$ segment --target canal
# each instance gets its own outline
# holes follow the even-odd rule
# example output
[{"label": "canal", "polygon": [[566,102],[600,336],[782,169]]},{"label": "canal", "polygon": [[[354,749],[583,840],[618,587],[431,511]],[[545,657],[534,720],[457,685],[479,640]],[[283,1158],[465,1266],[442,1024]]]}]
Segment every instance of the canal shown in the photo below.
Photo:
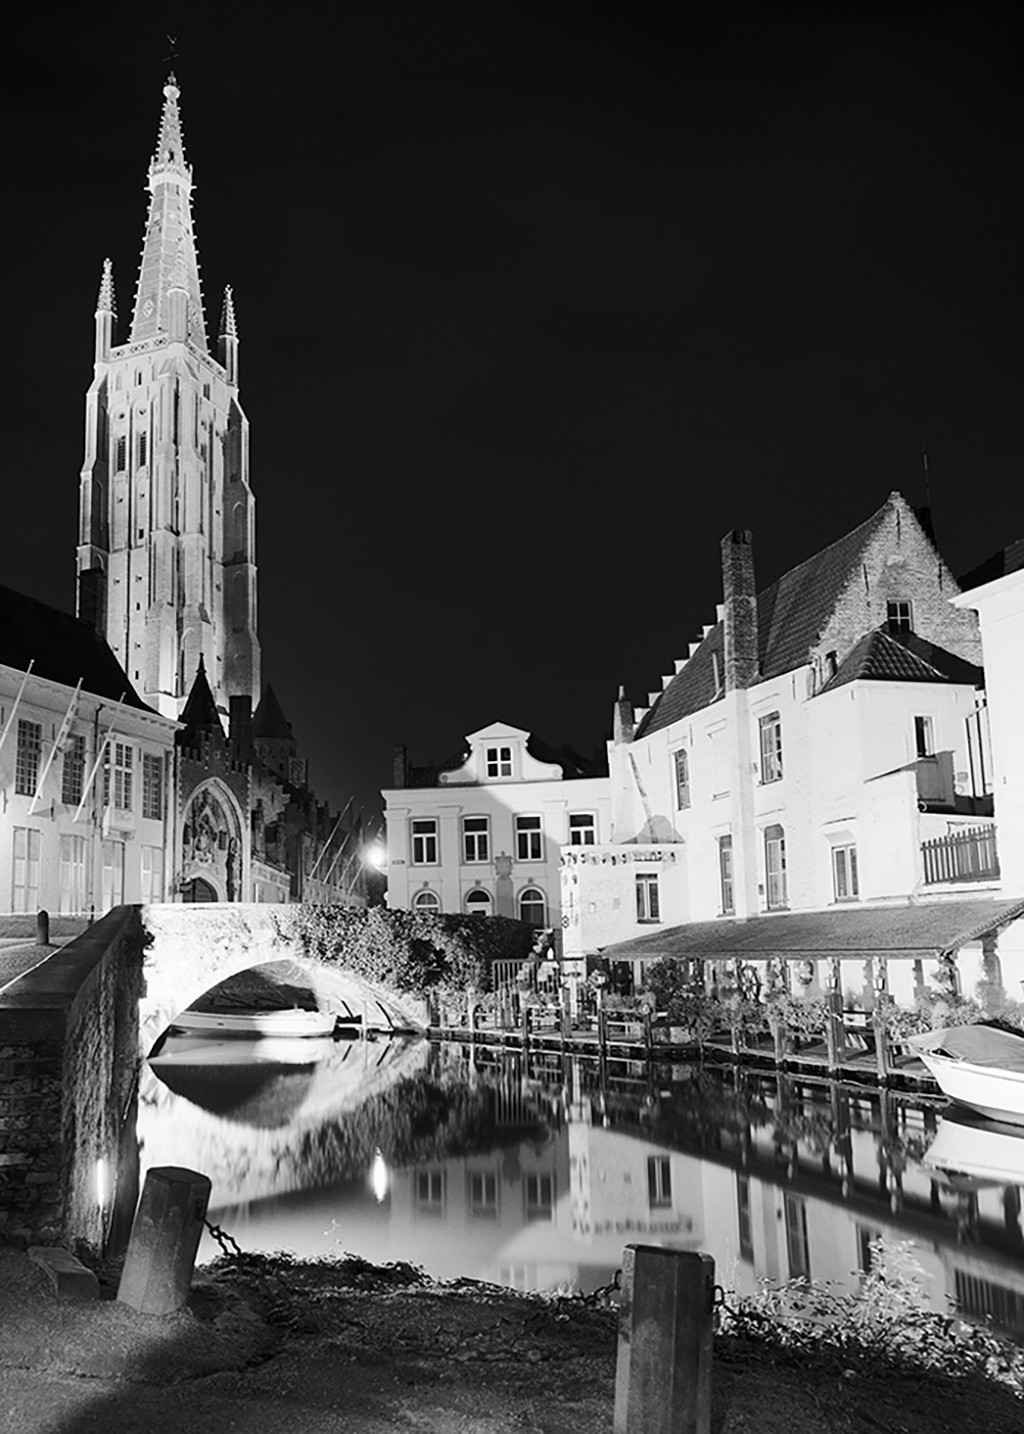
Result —
[{"label": "canal", "polygon": [[[1024,1131],[944,1113],[942,1101],[728,1066],[593,1060],[412,1041],[213,1042],[195,1039],[170,1045],[142,1070],[138,1124],[141,1170],[168,1163],[206,1172],[213,1184],[210,1217],[248,1250],[287,1250],[304,1259],[352,1252],[374,1262],[408,1261],[443,1279],[465,1277],[530,1290],[558,1287],[588,1293],[611,1281],[628,1242],[712,1253],[720,1284],[750,1294],[761,1282],[804,1276],[852,1292],[870,1266],[874,1241],[906,1242],[920,1271],[922,1306],[944,1312],[952,1301],[967,1318],[991,1317],[999,1329],[1024,1343]],[[220,1253],[207,1235],[200,1261]]]}]

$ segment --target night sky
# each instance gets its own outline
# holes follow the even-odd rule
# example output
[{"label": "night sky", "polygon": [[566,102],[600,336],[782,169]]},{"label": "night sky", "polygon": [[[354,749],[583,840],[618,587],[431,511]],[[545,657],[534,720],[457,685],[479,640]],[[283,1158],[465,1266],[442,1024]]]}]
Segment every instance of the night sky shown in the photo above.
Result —
[{"label": "night sky", "polygon": [[[289,8],[266,23],[249,7],[175,7],[181,107],[207,313],[214,334],[224,283],[235,286],[242,400],[251,424],[264,677],[275,686],[322,797],[376,809],[399,740],[419,763],[457,753],[465,734],[500,719],[589,753],[606,738],[618,683],[642,706],[721,601],[718,542],[731,527],[753,529],[759,587],[866,519],[894,488],[921,505],[925,435],[938,545],[956,573],[1022,534],[1021,49],[1012,6],[675,6],[548,3],[384,4]],[[0,582],[72,611],[84,393],[91,378],[93,312],[103,256],[113,257],[122,341],[127,337],[168,53],[160,10],[57,6],[5,25],[5,516],[0,531]]]}]

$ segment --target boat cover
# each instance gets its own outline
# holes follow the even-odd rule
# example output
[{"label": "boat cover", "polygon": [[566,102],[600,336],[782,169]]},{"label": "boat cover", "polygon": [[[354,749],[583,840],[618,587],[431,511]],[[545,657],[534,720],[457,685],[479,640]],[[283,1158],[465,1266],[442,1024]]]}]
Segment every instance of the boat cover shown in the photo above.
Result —
[{"label": "boat cover", "polygon": [[968,1025],[933,1033],[935,1040],[922,1042],[926,1049],[977,1065],[1024,1074],[1024,1035],[1019,1035],[983,1025]]}]

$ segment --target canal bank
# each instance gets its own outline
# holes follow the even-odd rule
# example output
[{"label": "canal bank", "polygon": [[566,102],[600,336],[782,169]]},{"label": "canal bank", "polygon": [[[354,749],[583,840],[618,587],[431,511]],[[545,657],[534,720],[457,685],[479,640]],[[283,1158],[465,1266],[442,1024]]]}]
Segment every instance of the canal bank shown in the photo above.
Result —
[{"label": "canal bank", "polygon": [[[438,1434],[506,1434],[514,1428],[539,1434],[611,1434],[618,1313],[583,1301],[533,1298],[488,1286],[423,1284],[409,1267],[375,1269],[355,1259],[328,1266],[261,1262],[197,1271],[188,1309],[173,1317],[141,1317],[112,1300],[117,1270],[101,1270],[105,1298],[90,1302],[57,1300],[42,1272],[17,1250],[0,1246],[0,1402],[7,1434],[73,1434],[86,1430],[117,1429],[122,1434],[215,1434],[235,1428],[253,1434],[404,1434],[415,1428]],[[785,1349],[769,1330],[763,1338],[717,1334],[714,1353],[712,1428],[718,1434],[845,1434],[881,1429],[909,1434],[1019,1434],[1024,1406],[1013,1390],[950,1360],[942,1370],[886,1368],[853,1341],[841,1354],[829,1346]]]}]

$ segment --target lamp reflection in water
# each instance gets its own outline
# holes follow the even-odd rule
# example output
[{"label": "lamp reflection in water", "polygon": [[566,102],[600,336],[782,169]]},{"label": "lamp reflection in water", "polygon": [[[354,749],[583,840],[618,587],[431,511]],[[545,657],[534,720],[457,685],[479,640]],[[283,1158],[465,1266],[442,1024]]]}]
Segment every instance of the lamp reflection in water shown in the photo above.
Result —
[{"label": "lamp reflection in water", "polygon": [[389,1173],[385,1160],[379,1146],[375,1151],[370,1170],[370,1185],[378,1203],[382,1203],[386,1198],[389,1187]]}]

